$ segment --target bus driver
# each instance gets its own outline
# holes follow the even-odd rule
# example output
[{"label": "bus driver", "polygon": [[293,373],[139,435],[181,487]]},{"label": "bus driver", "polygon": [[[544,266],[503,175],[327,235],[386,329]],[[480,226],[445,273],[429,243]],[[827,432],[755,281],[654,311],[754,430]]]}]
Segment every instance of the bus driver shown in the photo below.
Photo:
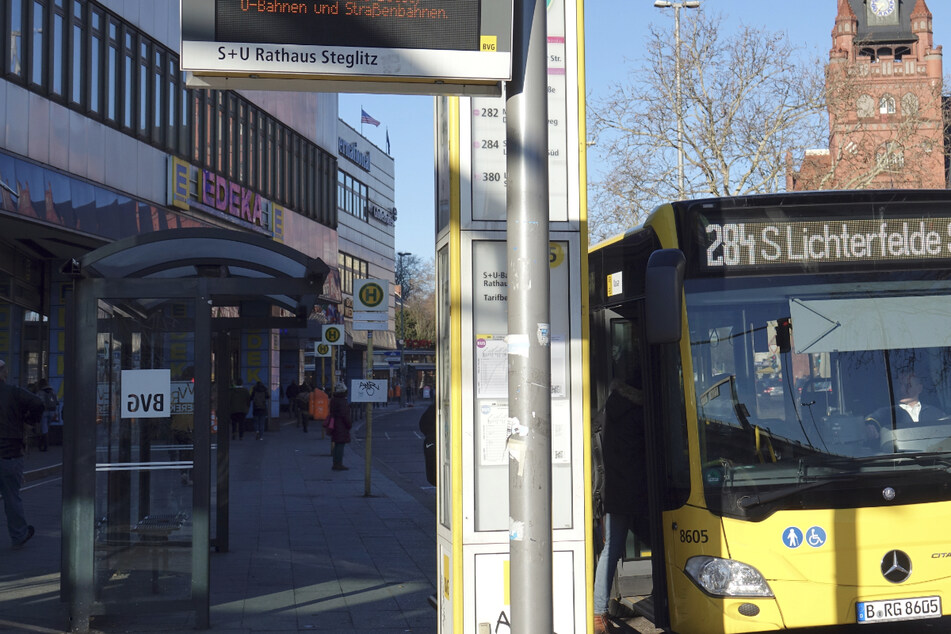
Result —
[{"label": "bus driver", "polygon": [[870,437],[876,444],[880,437],[880,429],[893,429],[914,427],[918,425],[932,425],[945,423],[945,413],[936,407],[921,403],[919,398],[923,390],[923,385],[921,380],[911,368],[899,372],[895,386],[899,399],[895,405],[879,408],[865,418]]}]

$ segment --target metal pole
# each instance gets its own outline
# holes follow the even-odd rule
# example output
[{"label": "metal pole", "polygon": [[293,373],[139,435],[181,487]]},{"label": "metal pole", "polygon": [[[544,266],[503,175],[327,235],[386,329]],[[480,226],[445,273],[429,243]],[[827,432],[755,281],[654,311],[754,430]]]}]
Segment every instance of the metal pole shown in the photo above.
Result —
[{"label": "metal pole", "polygon": [[335,346],[331,346],[331,366],[330,370],[331,376],[330,380],[331,382],[331,386],[330,395],[332,395],[334,391],[336,386],[337,366],[337,359],[336,350],[338,346],[334,345]]},{"label": "metal pole", "polygon": [[[365,450],[365,496],[369,497],[371,493],[372,424],[373,402],[366,402],[366,427]],[[367,360],[365,366],[365,378],[369,380],[373,379],[373,331],[367,330]]]},{"label": "metal pole", "polygon": [[405,341],[405,331],[404,294],[405,272],[403,268],[403,257],[409,255],[411,252],[399,252],[400,286],[400,314],[401,328],[400,359],[399,384],[400,388],[400,406],[405,408],[406,402],[405,357],[404,359]]},{"label": "metal pole", "polygon": [[406,385],[405,374],[405,324],[404,301],[401,287],[400,306],[401,334],[400,355],[400,370],[399,374],[400,386],[400,403],[401,407],[405,406],[406,402],[405,383]]},{"label": "metal pole", "polygon": [[675,66],[677,133],[678,167],[678,197],[683,200],[685,196],[684,155],[684,140],[682,102],[680,26],[680,9],[685,8],[699,8],[701,0],[685,0],[681,2],[672,2],[668,0],[655,0],[654,8],[673,8],[675,15]]},{"label": "metal pole", "polygon": [[680,40],[680,4],[674,4],[675,20],[675,63],[676,85],[677,128],[678,132],[678,195],[681,200],[684,198],[684,162],[682,96],[681,79]]},{"label": "metal pole", "polygon": [[509,510],[512,631],[522,634],[552,634],[553,617],[551,505],[551,416],[549,224],[546,1],[542,0],[515,0],[513,32],[513,79],[506,84],[507,193],[508,336],[508,398],[511,429],[508,440],[509,464]]}]

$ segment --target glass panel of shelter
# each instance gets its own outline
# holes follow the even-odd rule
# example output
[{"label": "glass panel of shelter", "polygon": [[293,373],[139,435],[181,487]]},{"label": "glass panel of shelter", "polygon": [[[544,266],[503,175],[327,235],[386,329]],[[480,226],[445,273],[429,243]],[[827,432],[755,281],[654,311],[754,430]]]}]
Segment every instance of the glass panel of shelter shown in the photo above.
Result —
[{"label": "glass panel of shelter", "polygon": [[[193,499],[192,495],[195,337],[193,300],[158,301],[138,300],[132,304],[105,300],[99,303],[97,350],[96,488],[95,511],[95,594],[98,602],[118,603],[179,600],[191,598],[193,535],[192,531]],[[144,389],[131,389],[147,376],[144,370],[168,370]],[[163,387],[163,376],[169,390],[167,403]]]}]

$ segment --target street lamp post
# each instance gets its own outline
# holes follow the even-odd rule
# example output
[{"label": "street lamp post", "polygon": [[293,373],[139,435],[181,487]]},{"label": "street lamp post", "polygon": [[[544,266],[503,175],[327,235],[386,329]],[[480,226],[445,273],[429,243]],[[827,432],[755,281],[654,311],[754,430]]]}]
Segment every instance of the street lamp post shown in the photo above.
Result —
[{"label": "street lamp post", "polygon": [[404,407],[406,403],[405,358],[404,360],[405,340],[404,291],[403,286],[405,282],[405,271],[403,268],[403,257],[411,255],[411,252],[397,252],[399,260],[398,267],[400,274],[400,344],[399,348],[400,352],[399,382],[400,390],[400,406]]},{"label": "street lamp post", "polygon": [[678,154],[678,195],[681,200],[685,198],[684,179],[684,155],[682,97],[681,78],[680,39],[680,8],[698,8],[701,0],[686,0],[679,2],[673,2],[669,0],[655,0],[654,8],[673,8],[675,15],[675,61],[676,95],[677,134]]}]

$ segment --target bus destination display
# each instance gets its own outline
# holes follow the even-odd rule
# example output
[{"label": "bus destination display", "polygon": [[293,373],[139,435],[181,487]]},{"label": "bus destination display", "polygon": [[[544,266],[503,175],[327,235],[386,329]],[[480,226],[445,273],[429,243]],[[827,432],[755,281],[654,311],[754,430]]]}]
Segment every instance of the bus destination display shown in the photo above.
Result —
[{"label": "bus destination display", "polygon": [[420,49],[479,50],[480,0],[324,0],[305,2],[277,2],[265,0],[218,0],[215,4],[216,40],[220,42],[237,42],[340,46],[350,46],[357,42],[366,47]]},{"label": "bus destination display", "polygon": [[937,218],[897,218],[893,219],[860,219],[817,221],[793,221],[711,223],[705,226],[705,268],[710,269],[726,269],[785,265],[851,263],[886,261],[911,261],[951,259],[951,221]]},{"label": "bus destination display", "polygon": [[[312,0],[305,2],[281,2],[270,0],[182,0],[181,69],[201,78],[284,79],[401,80],[416,82],[414,92],[425,94],[417,82],[494,85],[511,78],[512,0]],[[296,86],[289,89],[321,90],[311,82],[308,86]],[[432,94],[453,94],[444,87],[432,90]],[[486,90],[472,94],[497,94],[498,87]],[[283,89],[273,85],[261,89]]]}]

